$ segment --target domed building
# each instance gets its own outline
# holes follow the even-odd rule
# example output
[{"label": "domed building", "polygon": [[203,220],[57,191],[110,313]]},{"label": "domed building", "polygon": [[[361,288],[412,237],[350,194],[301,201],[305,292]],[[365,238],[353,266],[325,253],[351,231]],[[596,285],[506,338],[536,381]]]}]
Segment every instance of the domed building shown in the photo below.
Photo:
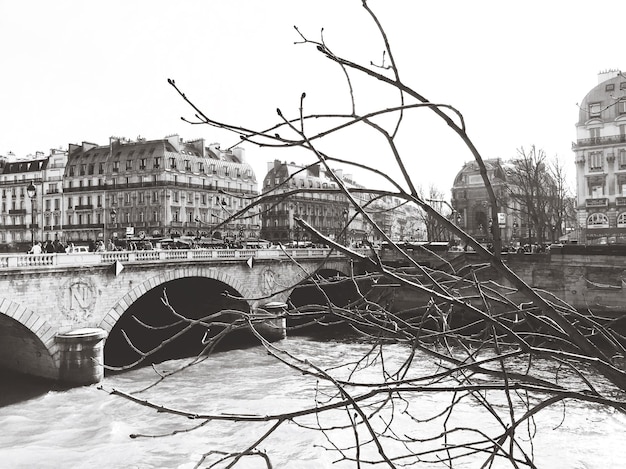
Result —
[{"label": "domed building", "polygon": [[[465,231],[479,241],[488,243],[492,240],[492,213],[489,198],[477,163],[473,161],[465,164],[455,178],[452,190],[452,202],[454,221]],[[528,242],[529,231],[526,218],[516,202],[508,195],[512,187],[507,179],[507,172],[512,165],[498,158],[484,160],[490,182],[499,201],[498,226],[503,244],[515,244]]]},{"label": "domed building", "polygon": [[577,139],[573,146],[575,156],[577,183],[577,201],[578,227],[583,234],[579,242],[593,243],[626,243],[626,76],[617,70],[608,70],[598,74],[598,84],[587,93],[579,107],[579,117],[576,126]]}]

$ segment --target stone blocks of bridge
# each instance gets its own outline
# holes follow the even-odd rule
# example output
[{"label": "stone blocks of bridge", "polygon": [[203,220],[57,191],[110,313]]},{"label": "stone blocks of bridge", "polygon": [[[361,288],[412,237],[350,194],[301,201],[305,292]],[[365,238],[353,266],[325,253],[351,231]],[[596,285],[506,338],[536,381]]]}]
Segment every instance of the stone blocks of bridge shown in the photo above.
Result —
[{"label": "stone blocks of bridge", "polygon": [[59,380],[64,383],[78,386],[99,383],[104,378],[104,340],[107,335],[106,331],[98,328],[84,328],[65,333],[55,335],[59,350]]}]

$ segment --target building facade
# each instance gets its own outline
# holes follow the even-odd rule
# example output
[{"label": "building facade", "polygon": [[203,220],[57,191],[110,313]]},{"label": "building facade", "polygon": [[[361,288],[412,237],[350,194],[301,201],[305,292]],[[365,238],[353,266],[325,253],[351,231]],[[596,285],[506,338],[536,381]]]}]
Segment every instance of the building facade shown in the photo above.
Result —
[{"label": "building facade", "polygon": [[268,164],[268,171],[264,179],[262,193],[271,197],[262,206],[262,224],[261,237],[275,243],[295,243],[318,242],[319,240],[312,239],[309,233],[301,229],[293,218],[298,216],[332,240],[342,241],[342,236],[346,236],[345,228],[350,218],[350,206],[345,196],[337,191],[337,183],[323,171],[319,165],[304,167],[291,163],[276,161]]},{"label": "building facade", "polygon": [[579,242],[592,243],[626,243],[626,76],[616,70],[609,70],[598,74],[598,84],[587,93],[579,107],[579,118],[576,125],[576,142],[572,144],[576,167],[577,199],[577,219],[579,235]]},{"label": "building facade", "polygon": [[[453,219],[460,227],[478,241],[487,243],[492,240],[492,223],[493,215],[487,191],[477,163],[473,161],[464,165],[455,178],[452,190]],[[530,243],[529,238],[532,238],[532,231],[528,220],[518,205],[509,195],[512,189],[507,173],[511,164],[505,162],[498,158],[484,160],[489,180],[499,202],[498,213],[498,227],[503,244],[521,244]]]},{"label": "building facade", "polygon": [[34,240],[41,240],[43,191],[37,189],[45,178],[46,169],[48,164],[48,158],[39,152],[30,159],[13,161],[3,160],[0,176],[0,189],[1,193],[0,206],[0,250],[27,250]]},{"label": "building facade", "polygon": [[0,168],[0,189],[3,195],[0,210],[0,244],[9,250],[17,243],[29,244],[33,241],[59,240],[68,243],[94,243],[98,240],[160,237],[194,236],[214,237],[230,241],[259,237],[260,217],[258,208],[253,208],[242,217],[229,221],[230,216],[247,207],[258,193],[256,177],[250,165],[246,163],[243,149],[221,150],[218,144],[205,145],[204,140],[183,141],[177,134],[158,140],[111,138],[107,146],[84,142],[80,145],[70,144],[67,151],[54,150],[46,157],[39,153],[29,160],[11,161],[3,159]]},{"label": "building facade", "polygon": [[[325,169],[318,164],[307,167],[276,160],[268,165],[268,171],[263,182],[263,193],[269,196],[262,208],[262,237],[276,243],[301,243],[320,241],[311,238],[309,233],[301,229],[293,218],[300,217],[326,237],[347,245],[359,244],[367,241],[374,244],[380,243],[383,238],[339,189],[337,182]],[[346,174],[339,168],[333,172],[350,193],[356,203],[364,210],[386,235],[395,241],[401,240],[416,239],[420,229],[420,220],[417,207],[391,196],[377,196],[358,183],[351,174]]]},{"label": "building facade", "polygon": [[245,162],[243,149],[222,151],[217,144],[205,146],[203,139],[185,141],[176,134],[158,140],[111,138],[108,145],[100,146],[85,142],[81,145],[70,145],[63,181],[65,222],[64,231],[67,241],[76,241],[140,237],[214,236],[231,240],[246,237],[257,237],[260,228],[258,212],[232,222],[224,223],[229,216],[249,205],[251,197],[257,195],[256,178],[251,166]]}]

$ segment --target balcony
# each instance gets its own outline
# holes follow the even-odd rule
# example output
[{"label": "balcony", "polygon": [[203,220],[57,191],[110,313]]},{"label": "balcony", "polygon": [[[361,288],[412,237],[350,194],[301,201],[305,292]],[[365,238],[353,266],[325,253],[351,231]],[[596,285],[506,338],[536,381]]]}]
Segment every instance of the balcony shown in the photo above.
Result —
[{"label": "balcony", "polygon": [[92,210],[93,208],[93,204],[85,204],[83,205],[78,205],[74,206],[74,210],[76,211],[85,210]]},{"label": "balcony", "polygon": [[615,136],[596,137],[583,139],[579,139],[572,147],[576,148],[593,146],[608,145],[626,142],[626,135],[613,135]]},{"label": "balcony", "polygon": [[594,198],[592,199],[586,199],[586,206],[587,208],[592,207],[608,207],[608,198]]},{"label": "balcony", "polygon": [[616,197],[616,205],[619,206],[626,206],[626,197]]},{"label": "balcony", "polygon": [[11,215],[24,215],[27,213],[26,209],[11,209],[7,212]]}]

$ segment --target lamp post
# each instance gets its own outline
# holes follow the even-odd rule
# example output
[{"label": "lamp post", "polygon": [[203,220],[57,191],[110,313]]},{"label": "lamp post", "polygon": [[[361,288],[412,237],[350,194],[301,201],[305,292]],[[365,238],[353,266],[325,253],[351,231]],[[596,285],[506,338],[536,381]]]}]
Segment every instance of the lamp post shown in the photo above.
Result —
[{"label": "lamp post", "polygon": [[200,228],[201,224],[201,220],[197,216],[193,219],[196,223],[196,239],[198,242],[201,238]]},{"label": "lamp post", "polygon": [[31,181],[27,187],[27,194],[31,201],[31,239],[32,245],[34,245],[35,239],[35,221],[36,217],[35,212],[35,206],[36,198],[35,200],[36,192],[36,188],[32,181]]},{"label": "lamp post", "polygon": [[[116,221],[116,217],[117,213],[115,209],[111,209],[110,211],[111,223],[113,225],[115,225]],[[111,244],[113,244],[113,242],[111,239]]]},{"label": "lamp post", "polygon": [[342,213],[343,219],[343,244],[346,245],[347,243],[347,236],[348,216],[348,210],[344,209]]}]

